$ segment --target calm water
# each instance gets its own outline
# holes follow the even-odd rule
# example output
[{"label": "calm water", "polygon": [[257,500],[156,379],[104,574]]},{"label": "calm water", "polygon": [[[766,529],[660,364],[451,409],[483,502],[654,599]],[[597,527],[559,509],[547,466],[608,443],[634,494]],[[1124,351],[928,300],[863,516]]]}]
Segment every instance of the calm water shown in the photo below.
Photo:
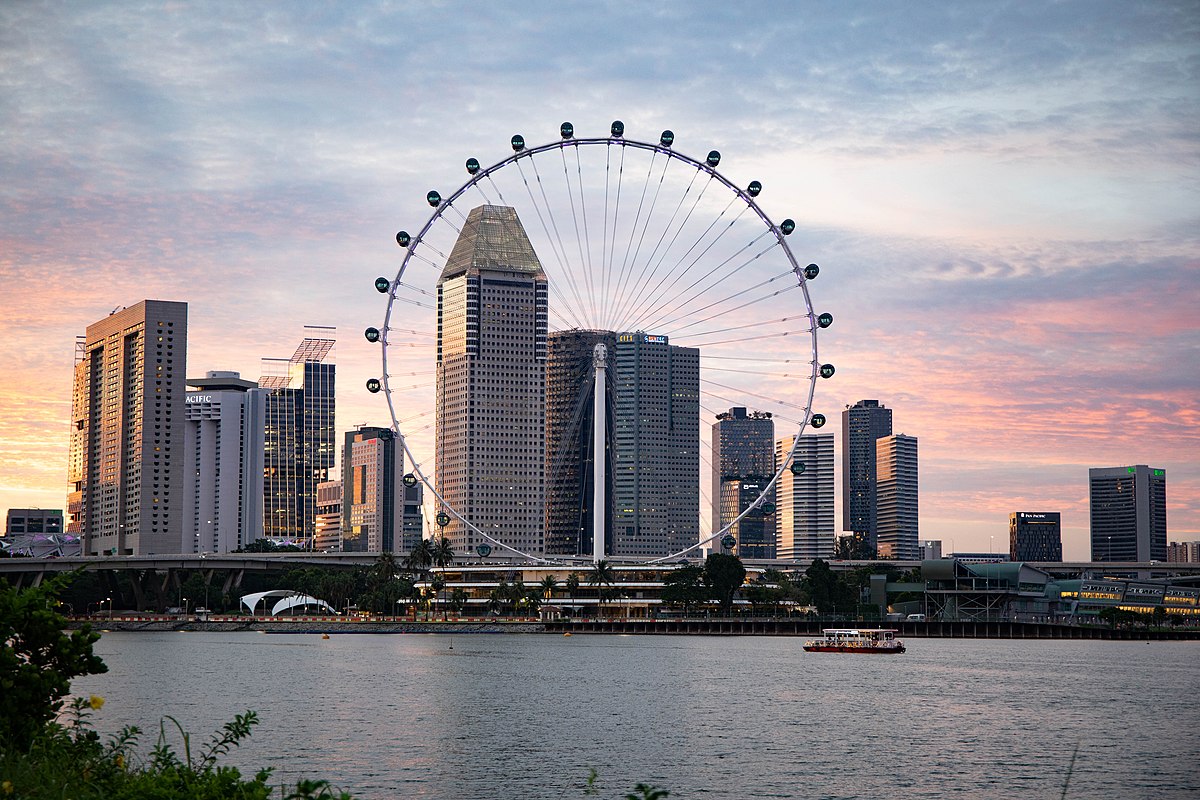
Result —
[{"label": "calm water", "polygon": [[803,653],[796,638],[758,638],[507,635],[342,635],[338,636],[192,633],[107,633],[96,646],[111,672],[76,680],[75,693],[104,695],[108,702],[96,718],[104,731],[135,723],[147,730],[142,745],[152,745],[160,715],[172,714],[200,741],[246,708],[258,710],[262,723],[230,762],[242,767],[273,766],[283,778],[324,777],[361,798],[580,798],[590,767],[598,771],[601,797],[621,797],[641,780],[671,789],[671,798],[884,797],[1059,798],[1075,745],[1078,753],[1068,798],[1196,797],[1200,791],[1200,716],[1195,697],[1200,674],[1200,643],[909,639],[909,653],[892,658]]}]

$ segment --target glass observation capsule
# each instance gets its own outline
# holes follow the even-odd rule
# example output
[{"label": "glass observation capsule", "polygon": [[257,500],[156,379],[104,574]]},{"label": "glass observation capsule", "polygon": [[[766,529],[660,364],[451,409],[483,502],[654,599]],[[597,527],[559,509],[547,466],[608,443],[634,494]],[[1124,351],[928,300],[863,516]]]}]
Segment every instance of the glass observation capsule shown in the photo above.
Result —
[{"label": "glass observation capsule", "polygon": [[476,550],[477,554],[482,557],[486,557],[490,555],[492,551],[491,545],[484,543],[477,545]]},{"label": "glass observation capsule", "polygon": [[816,278],[820,271],[818,265],[814,264],[809,264],[804,268],[803,273],[806,279],[811,280]]},{"label": "glass observation capsule", "polygon": [[817,325],[822,328],[827,328],[831,326],[833,322],[833,315],[828,312],[824,312],[817,317]]},{"label": "glass observation capsule", "polygon": [[612,123],[610,127],[610,132],[613,137],[622,137],[624,133],[625,127],[622,121],[618,120]]},{"label": "glass observation capsule", "polygon": [[721,158],[719,151],[713,150],[707,154],[706,162],[710,167],[714,168],[719,165]]},{"label": "glass observation capsule", "polygon": [[443,511],[438,513],[435,518],[438,525],[442,527],[446,527],[450,523],[451,519],[447,513]]},{"label": "glass observation capsule", "polygon": [[771,502],[766,502],[761,505],[761,509],[762,513],[767,515],[775,513],[776,508],[775,504]]},{"label": "glass observation capsule", "polygon": [[522,135],[518,134],[512,136],[511,141],[512,149],[516,152],[521,152],[525,147],[525,141]]},{"label": "glass observation capsule", "polygon": [[660,144],[665,147],[672,147],[675,138],[675,134],[670,130],[664,130],[660,136]]},{"label": "glass observation capsule", "polygon": [[381,293],[387,293],[391,285],[389,280],[384,277],[377,277],[374,283],[376,290]]},{"label": "glass observation capsule", "polygon": [[435,190],[430,190],[427,194],[427,201],[431,207],[436,207],[440,205],[441,201],[441,195]]},{"label": "glass observation capsule", "polygon": [[366,387],[369,392],[374,393],[378,393],[382,387],[381,382],[376,378],[371,378],[366,381]]},{"label": "glass observation capsule", "polygon": [[381,336],[379,329],[374,327],[369,327],[364,330],[364,335],[367,340],[372,343],[376,343],[380,340]]},{"label": "glass observation capsule", "polygon": [[747,193],[752,197],[757,197],[760,193],[762,189],[762,183],[754,179],[747,187]]},{"label": "glass observation capsule", "polygon": [[481,167],[477,158],[472,157],[467,159],[465,166],[470,175],[474,175],[478,173]]},{"label": "glass observation capsule", "polygon": [[824,426],[826,422],[826,417],[822,414],[818,413],[811,416],[811,423],[814,428],[819,428]]},{"label": "glass observation capsule", "polygon": [[399,246],[407,248],[411,242],[411,235],[406,231],[401,230],[396,235],[396,241]]},{"label": "glass observation capsule", "polygon": [[403,482],[406,487],[414,487],[417,483],[417,477],[412,473],[408,473],[403,476]]},{"label": "glass observation capsule", "polygon": [[563,139],[571,139],[574,134],[574,128],[572,123],[568,122],[563,122],[560,126],[560,134]]},{"label": "glass observation capsule", "polygon": [[795,221],[789,218],[784,220],[781,224],[780,227],[781,232],[785,235],[790,235],[795,229]]},{"label": "glass observation capsule", "polygon": [[721,543],[724,549],[731,550],[736,545],[737,541],[735,537],[731,534],[727,534],[721,538]]},{"label": "glass observation capsule", "polygon": [[833,376],[835,372],[835,367],[831,364],[821,364],[819,371],[820,377],[827,379]]},{"label": "glass observation capsule", "polygon": [[796,460],[790,466],[790,470],[792,474],[797,476],[802,474],[806,471],[806,466],[804,462]]}]

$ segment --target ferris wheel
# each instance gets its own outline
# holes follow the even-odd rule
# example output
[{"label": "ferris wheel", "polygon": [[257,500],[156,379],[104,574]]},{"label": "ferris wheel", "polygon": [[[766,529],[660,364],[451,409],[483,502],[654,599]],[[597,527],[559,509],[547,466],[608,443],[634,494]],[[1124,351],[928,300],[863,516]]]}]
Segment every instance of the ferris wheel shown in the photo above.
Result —
[{"label": "ferris wheel", "polygon": [[[545,278],[544,324],[552,344],[574,334],[605,334],[606,341],[667,343],[681,353],[697,355],[698,369],[693,391],[699,416],[694,471],[659,469],[658,481],[683,481],[682,491],[699,498],[697,529],[682,543],[643,561],[660,562],[683,557],[715,542],[730,548],[730,530],[745,519],[772,515],[775,486],[786,472],[798,477],[808,466],[797,456],[806,427],[821,428],[827,419],[812,409],[817,379],[832,377],[835,367],[818,359],[817,333],[833,324],[832,314],[814,310],[808,285],[821,273],[818,265],[797,260],[788,242],[797,225],[790,217],[776,224],[758,204],[764,185],[753,179],[742,188],[718,171],[722,156],[716,149],[697,159],[676,149],[675,133],[666,129],[653,142],[627,138],[623,123],[616,120],[604,137],[578,137],[571,122],[563,122],[556,140],[530,147],[521,134],[510,137],[511,153],[487,166],[474,156],[465,160],[466,181],[451,192],[428,191],[426,199],[433,212],[424,223],[395,234],[402,255],[395,277],[377,277],[374,288],[388,299],[382,326],[366,328],[365,338],[381,347],[381,374],[367,381],[367,390],[386,397],[393,431],[403,447],[406,485],[422,484],[436,525],[474,543],[480,557],[497,549],[535,561],[557,561],[492,520],[485,523],[443,489],[450,463],[437,417],[449,383],[442,360],[442,281],[464,240],[481,226],[480,208],[511,210]],[[711,458],[711,423],[720,414],[733,407],[751,407],[774,422],[776,438],[786,443],[732,519],[722,525],[712,523]],[[545,454],[545,482],[552,489],[560,478],[553,441]],[[584,404],[566,399],[561,425],[578,424]],[[594,412],[593,423],[610,412]],[[605,436],[594,432],[592,446]]]}]

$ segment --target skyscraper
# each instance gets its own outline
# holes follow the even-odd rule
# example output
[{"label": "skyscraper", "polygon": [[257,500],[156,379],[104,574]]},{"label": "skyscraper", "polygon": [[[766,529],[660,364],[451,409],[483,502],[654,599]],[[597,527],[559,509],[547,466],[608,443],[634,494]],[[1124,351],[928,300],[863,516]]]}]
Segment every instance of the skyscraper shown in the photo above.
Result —
[{"label": "skyscraper", "polygon": [[[471,210],[438,281],[437,378],[436,418],[437,422],[436,478],[438,491],[454,511],[493,538],[528,554],[541,555],[545,548],[545,394],[547,343],[547,280],[514,208],[485,205]],[[467,552],[487,541],[452,515],[444,531],[458,552]]]},{"label": "skyscraper", "polygon": [[[781,473],[776,489],[776,511],[775,524],[778,558],[810,561],[817,558],[829,559],[834,555],[835,535],[834,434],[803,435],[796,450],[795,463],[803,464],[803,470],[796,474],[797,469],[786,469]],[[792,450],[796,437],[792,436],[777,441],[775,448],[775,462],[778,467]]]},{"label": "skyscraper", "polygon": [[306,335],[290,359],[264,359],[264,374],[258,385],[271,391],[266,400],[264,450],[264,536],[277,541],[288,541],[310,547],[315,531],[316,484],[329,480],[336,454],[335,429],[335,367],[332,356],[335,328],[306,325]]},{"label": "skyscraper", "polygon": [[[774,422],[770,413],[762,412],[747,413],[746,407],[733,407],[729,411],[718,414],[711,434],[712,530],[714,534],[729,524],[758,499],[774,472]],[[744,558],[774,558],[776,553],[775,518],[760,507],[745,516],[728,531],[735,539],[733,552]],[[765,501],[774,502],[773,490]]]},{"label": "skyscraper", "polygon": [[342,549],[347,552],[390,552],[407,555],[420,540],[422,531],[420,508],[422,492],[420,482],[409,488],[403,484],[404,462],[401,442],[389,428],[364,426],[346,433],[342,461],[342,498],[343,518],[341,526]]},{"label": "skyscraper", "polygon": [[[546,554],[571,555],[592,553],[593,462],[596,455],[593,441],[594,347],[604,343],[609,354],[615,352],[616,334],[607,331],[570,330],[549,334],[546,385]],[[610,552],[612,545],[612,478],[613,382],[606,381],[606,401],[608,441],[603,449],[606,464],[606,488],[603,506],[606,510],[605,552]]]},{"label": "skyscraper", "polygon": [[186,465],[184,472],[183,531],[180,553],[233,552],[260,538],[263,530],[263,469],[266,390],[260,389],[253,381],[241,380],[238,372],[208,371],[205,378],[187,380],[196,390],[185,394],[184,417],[184,446]]},{"label": "skyscraper", "polygon": [[180,553],[183,519],[184,430],[183,425],[187,331],[187,303],[147,300],[120,310],[89,326],[77,348],[72,405],[72,427],[68,473],[72,488],[68,497],[69,531],[80,535],[84,555],[140,555]]},{"label": "skyscraper", "polygon": [[876,459],[876,440],[892,434],[892,411],[883,406],[876,400],[862,400],[852,406],[847,406],[842,415],[843,530],[852,532],[873,547],[877,546]]},{"label": "skyscraper", "polygon": [[1094,468],[1089,470],[1091,557],[1094,562],[1166,560],[1167,543],[1166,496],[1166,470],[1137,465],[1124,467]]},{"label": "skyscraper", "polygon": [[876,469],[877,537],[878,553],[882,558],[915,559],[919,558],[918,475],[918,438],[900,434],[881,437],[876,443],[877,465]]},{"label": "skyscraper", "polygon": [[613,486],[614,502],[612,555],[642,557],[668,555],[699,543],[699,350],[669,345],[668,337],[635,332],[618,334],[616,345],[609,355],[609,378],[613,385]]},{"label": "skyscraper", "polygon": [[342,548],[341,532],[342,516],[343,482],[339,480],[323,482],[317,485],[315,529],[313,549],[319,552],[340,552]]},{"label": "skyscraper", "polygon": [[1009,517],[1010,548],[1009,555],[1012,561],[1062,562],[1061,523],[1061,516],[1059,512],[1012,512]]}]

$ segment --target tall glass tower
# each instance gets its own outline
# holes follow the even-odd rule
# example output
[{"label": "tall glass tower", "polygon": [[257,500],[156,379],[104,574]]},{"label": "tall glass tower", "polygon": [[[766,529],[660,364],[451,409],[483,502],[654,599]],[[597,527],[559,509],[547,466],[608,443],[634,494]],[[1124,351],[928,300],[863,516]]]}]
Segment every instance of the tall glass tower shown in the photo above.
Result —
[{"label": "tall glass tower", "polygon": [[878,400],[862,400],[852,406],[847,406],[842,415],[843,530],[852,532],[873,547],[877,547],[877,507],[876,440],[892,434],[892,411],[880,404]]},{"label": "tall glass tower", "polygon": [[876,506],[876,537],[879,557],[902,559],[915,559],[919,558],[918,475],[918,439],[904,434],[895,434],[876,440],[877,467]]},{"label": "tall glass tower", "polygon": [[[545,549],[545,419],[547,340],[547,279],[514,208],[486,205],[471,210],[438,281],[436,434],[436,488],[452,509],[493,538],[528,554],[541,555]],[[444,531],[458,552],[471,551],[488,541],[451,514]]]},{"label": "tall glass tower", "polygon": [[[803,471],[784,470],[780,476],[776,492],[776,518],[777,558],[804,561],[832,558],[835,547],[835,533],[834,434],[829,434],[801,435],[794,462],[805,465]],[[777,469],[792,451],[796,437],[791,435],[776,442],[775,461]]]},{"label": "tall glass tower", "polygon": [[[711,445],[712,491],[712,529],[714,533],[728,524],[758,499],[774,472],[774,423],[771,414],[766,412],[747,412],[746,407],[735,407],[718,415],[712,429]],[[776,554],[775,523],[773,515],[755,509],[729,530],[735,541],[733,552],[743,558],[774,558]],[[774,502],[774,490],[766,500]]]},{"label": "tall glass tower", "polygon": [[1093,561],[1118,561],[1145,562],[1167,558],[1166,470],[1145,465],[1126,466],[1089,469],[1090,524],[1091,556]]},{"label": "tall glass tower", "polygon": [[332,353],[335,342],[335,328],[306,325],[306,336],[290,359],[263,359],[264,374],[259,381],[260,387],[270,390],[265,402],[263,535],[274,540],[292,542],[308,548],[312,545],[315,532],[316,485],[330,479],[336,455],[335,426],[335,368]]}]

